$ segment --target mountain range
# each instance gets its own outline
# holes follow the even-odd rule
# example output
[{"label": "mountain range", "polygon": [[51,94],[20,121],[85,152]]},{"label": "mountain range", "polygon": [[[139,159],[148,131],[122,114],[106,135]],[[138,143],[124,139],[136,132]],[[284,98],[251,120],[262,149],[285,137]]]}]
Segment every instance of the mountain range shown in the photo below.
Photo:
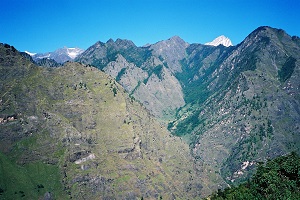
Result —
[{"label": "mountain range", "polygon": [[[30,194],[38,197],[42,196],[82,198],[119,198],[124,199],[141,198],[192,199],[204,197],[219,189],[244,182],[252,176],[258,164],[291,152],[300,153],[299,145],[300,141],[300,98],[299,83],[300,39],[296,36],[291,36],[281,29],[264,26],[258,28],[248,35],[240,44],[233,46],[225,35],[208,44],[189,44],[178,36],[142,47],[137,47],[132,41],[120,39],[103,42],[99,41],[77,56],[73,61],[56,68],[38,67],[33,60],[9,45],[1,44],[0,61],[1,73],[1,128],[1,161],[14,170],[15,174],[6,173],[7,180],[0,182],[1,194],[8,196]],[[38,168],[54,172],[55,178],[39,179],[42,172],[33,169]],[[23,169],[30,172],[29,177],[34,177],[31,185],[22,184],[29,178],[21,175]],[[20,180],[18,189],[12,190],[13,178]]]},{"label": "mountain range", "polygon": [[[201,166],[210,166],[212,172],[211,177],[216,177],[214,186],[221,183],[226,184],[241,181],[250,176],[253,170],[255,163],[276,157],[292,151],[300,152],[298,147],[299,139],[299,87],[298,82],[299,38],[289,36],[282,30],[264,26],[257,29],[247,36],[243,42],[235,46],[191,44],[187,43],[177,36],[171,38],[146,47],[136,47],[131,41],[123,40],[109,41],[105,43],[98,42],[76,58],[76,61],[95,66],[112,76],[124,87],[126,91],[145,106],[155,116],[164,122],[169,121],[168,128],[172,133],[185,139],[190,145],[193,156]],[[242,163],[253,163],[245,168]]]},{"label": "mountain range", "polygon": [[[72,61],[82,53],[84,52],[84,50],[77,47],[73,48],[64,47],[56,50],[52,52],[40,53],[33,53],[26,51],[24,52],[26,53],[32,57],[34,61],[38,64],[42,66],[49,66],[49,64],[45,64],[44,62],[48,62],[45,60],[51,60],[56,62],[59,64],[63,64],[63,63],[68,61]],[[225,37],[223,34],[215,39],[211,42],[205,43],[207,45],[217,46],[220,45],[228,46],[232,46],[232,44],[229,38]],[[150,44],[146,45],[144,46],[149,46]]]},{"label": "mountain range", "polygon": [[30,55],[33,59],[35,62],[45,59],[51,59],[55,61],[60,64],[61,64],[67,61],[73,61],[77,56],[81,54],[84,50],[77,47],[73,48],[63,47],[64,48],[60,48],[52,52],[42,53],[33,53],[26,51],[24,52]]}]

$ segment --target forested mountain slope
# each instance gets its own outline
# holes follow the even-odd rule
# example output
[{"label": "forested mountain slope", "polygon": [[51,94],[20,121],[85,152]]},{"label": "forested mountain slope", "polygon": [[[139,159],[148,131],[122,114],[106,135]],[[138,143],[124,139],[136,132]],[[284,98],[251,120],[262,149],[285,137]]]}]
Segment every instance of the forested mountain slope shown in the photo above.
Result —
[{"label": "forested mountain slope", "polygon": [[[169,128],[176,135],[184,136],[190,143],[194,158],[199,158],[199,162],[209,164],[215,168],[212,173],[220,174],[228,183],[234,182],[245,176],[256,165],[255,163],[293,151],[299,152],[300,133],[299,129],[300,125],[300,93],[299,89],[300,53],[299,38],[289,36],[282,30],[265,27],[260,27],[249,35],[242,43],[234,47],[226,48],[221,47],[208,51],[206,47],[200,45],[190,46],[188,50],[188,58],[184,60],[185,66],[185,77],[181,73],[177,75],[184,88],[186,105],[178,111],[177,119],[169,124]],[[209,55],[204,59],[200,57],[207,51]]]}]

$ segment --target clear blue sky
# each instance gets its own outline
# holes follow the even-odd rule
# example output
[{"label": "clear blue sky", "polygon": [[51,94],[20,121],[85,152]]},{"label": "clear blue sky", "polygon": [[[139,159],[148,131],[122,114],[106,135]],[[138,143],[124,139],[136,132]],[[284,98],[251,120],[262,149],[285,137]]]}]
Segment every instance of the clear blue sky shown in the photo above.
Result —
[{"label": "clear blue sky", "polygon": [[251,32],[259,26],[266,25],[284,29],[288,34],[300,36],[300,0],[95,0],[91,1],[87,0],[0,0],[0,42],[15,46],[19,51],[42,52],[53,51],[64,46],[86,48],[98,41],[106,42],[110,38],[115,39],[119,38],[132,40],[138,46],[167,39],[176,34],[189,43],[205,43],[222,34],[230,38],[234,44],[238,44]]}]

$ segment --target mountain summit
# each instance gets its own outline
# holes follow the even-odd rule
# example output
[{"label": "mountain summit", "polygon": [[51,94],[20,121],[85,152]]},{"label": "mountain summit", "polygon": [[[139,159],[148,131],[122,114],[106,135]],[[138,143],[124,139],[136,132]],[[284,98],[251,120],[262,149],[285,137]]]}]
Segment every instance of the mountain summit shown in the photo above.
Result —
[{"label": "mountain summit", "polygon": [[226,46],[226,47],[233,46],[233,45],[230,39],[227,37],[223,35],[222,35],[218,37],[211,42],[205,43],[205,45],[217,46],[221,45]]}]

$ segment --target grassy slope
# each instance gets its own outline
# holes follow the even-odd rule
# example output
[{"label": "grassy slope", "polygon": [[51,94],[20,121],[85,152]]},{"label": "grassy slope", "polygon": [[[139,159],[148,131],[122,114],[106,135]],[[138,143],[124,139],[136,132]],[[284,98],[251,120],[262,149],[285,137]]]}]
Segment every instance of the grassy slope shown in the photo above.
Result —
[{"label": "grassy slope", "polygon": [[[2,86],[1,99],[5,103],[1,105],[1,114],[16,114],[17,118],[13,121],[1,124],[1,161],[5,167],[1,169],[1,173],[6,174],[2,180],[0,188],[4,188],[4,192],[7,198],[15,198],[13,192],[17,191],[16,195],[28,197],[41,197],[49,190],[55,197],[64,198],[66,194],[74,198],[83,198],[96,199],[100,197],[105,198],[157,198],[161,196],[165,198],[176,196],[184,198],[202,196],[206,195],[205,191],[193,168],[193,162],[187,145],[178,138],[170,136],[169,132],[153,119],[141,105],[131,100],[121,87],[113,79],[96,69],[73,63],[68,63],[63,67],[57,69],[39,68],[32,65],[10,49],[1,47],[1,68],[13,75],[8,77],[2,74],[5,78]],[[13,173],[6,173],[6,166],[11,166]],[[16,189],[9,180],[18,180]],[[81,161],[90,155],[95,155],[91,160]],[[39,190],[35,189],[40,183],[45,187]],[[31,179],[31,184],[23,185]],[[24,69],[25,73],[17,74]],[[50,177],[57,177],[49,181]]]},{"label": "grassy slope", "polygon": [[60,181],[61,177],[60,172],[58,166],[46,164],[41,162],[35,162],[26,164],[21,166],[16,164],[12,159],[0,152],[0,187],[3,191],[0,197],[2,199],[37,199],[44,196],[46,192],[50,192],[55,199],[66,199],[67,197],[66,193],[63,190],[63,186]]}]

